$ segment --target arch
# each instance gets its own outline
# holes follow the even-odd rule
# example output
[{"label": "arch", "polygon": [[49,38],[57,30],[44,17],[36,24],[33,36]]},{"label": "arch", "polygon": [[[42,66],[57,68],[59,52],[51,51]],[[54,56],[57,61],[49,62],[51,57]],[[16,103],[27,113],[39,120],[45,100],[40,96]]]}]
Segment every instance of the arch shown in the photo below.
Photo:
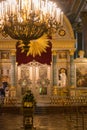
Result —
[{"label": "arch", "polygon": [[74,33],[73,29],[69,20],[66,16],[65,14],[64,17],[64,21],[66,24],[67,30],[69,30],[70,34],[72,39],[74,39]]},{"label": "arch", "polygon": [[[64,15],[64,18],[63,27],[60,27],[56,33],[52,35],[52,41],[51,39],[52,45],[52,50],[65,50],[63,49],[67,50],[70,50],[75,48],[75,46],[76,40],[74,36],[74,32],[70,22],[68,18]],[[65,34],[64,35],[60,35],[59,31],[60,33],[60,30],[64,30],[65,32]]]}]

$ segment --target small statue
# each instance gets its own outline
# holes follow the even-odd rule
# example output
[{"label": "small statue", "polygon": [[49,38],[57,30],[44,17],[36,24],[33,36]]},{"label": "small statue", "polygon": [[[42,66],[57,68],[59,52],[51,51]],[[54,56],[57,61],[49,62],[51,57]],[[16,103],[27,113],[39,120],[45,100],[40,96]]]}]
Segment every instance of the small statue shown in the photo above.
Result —
[{"label": "small statue", "polygon": [[59,86],[62,87],[66,87],[66,83],[67,79],[66,72],[65,68],[63,68],[60,70],[59,79]]},{"label": "small statue", "polygon": [[84,56],[85,52],[82,50],[80,50],[78,55],[79,55],[80,58],[84,58]]}]

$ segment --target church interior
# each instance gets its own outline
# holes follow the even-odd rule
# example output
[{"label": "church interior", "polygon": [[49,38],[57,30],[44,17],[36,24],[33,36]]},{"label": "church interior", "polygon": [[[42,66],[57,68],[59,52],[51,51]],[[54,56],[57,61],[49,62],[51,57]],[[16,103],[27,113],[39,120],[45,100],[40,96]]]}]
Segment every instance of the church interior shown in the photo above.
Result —
[{"label": "church interior", "polygon": [[[5,115],[7,119],[10,123],[11,128],[9,127],[3,127],[3,123],[1,121],[2,119],[4,122],[4,115],[1,113],[15,113],[20,115],[22,106],[23,98],[27,91],[31,91],[34,96],[36,101],[35,114],[35,125],[37,130],[87,130],[87,68],[87,14],[87,0],[34,0],[0,0],[0,113],[2,116],[0,117],[1,130],[17,130],[14,124],[14,129],[12,128],[9,115]],[[63,127],[60,125],[64,120],[60,114],[66,114],[68,122],[68,126],[63,125]],[[61,120],[60,120],[59,125],[52,121],[55,120],[60,119],[59,115],[61,116]],[[42,119],[46,119],[47,122],[53,122],[54,126],[48,124]],[[50,114],[53,115],[53,120],[50,119]],[[13,119],[12,115],[11,118],[15,121],[16,119],[15,114]],[[19,124],[21,124],[20,119],[22,117],[18,117]],[[40,117],[36,117],[39,115],[44,115]],[[40,123],[42,123],[42,128]],[[35,128],[30,128],[32,130]],[[73,117],[73,113],[75,114]]]}]

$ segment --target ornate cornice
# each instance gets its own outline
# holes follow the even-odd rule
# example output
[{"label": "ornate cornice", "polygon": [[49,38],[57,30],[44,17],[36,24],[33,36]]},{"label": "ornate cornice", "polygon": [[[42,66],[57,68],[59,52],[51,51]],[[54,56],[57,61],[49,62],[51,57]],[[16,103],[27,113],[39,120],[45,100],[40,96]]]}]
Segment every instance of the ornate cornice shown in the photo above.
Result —
[{"label": "ornate cornice", "polygon": [[72,48],[76,48],[75,47],[76,40],[74,39],[71,40],[65,39],[62,40],[62,39],[57,40],[57,39],[53,40],[52,41],[52,49],[55,50],[53,49],[59,50],[60,49],[64,50],[68,50]]},{"label": "ornate cornice", "polygon": [[18,41],[14,40],[0,40],[0,50],[9,50],[17,48],[16,47],[16,42]]},{"label": "ornate cornice", "polygon": [[11,52],[11,56],[15,56],[16,54],[16,49],[11,49],[10,52]]}]

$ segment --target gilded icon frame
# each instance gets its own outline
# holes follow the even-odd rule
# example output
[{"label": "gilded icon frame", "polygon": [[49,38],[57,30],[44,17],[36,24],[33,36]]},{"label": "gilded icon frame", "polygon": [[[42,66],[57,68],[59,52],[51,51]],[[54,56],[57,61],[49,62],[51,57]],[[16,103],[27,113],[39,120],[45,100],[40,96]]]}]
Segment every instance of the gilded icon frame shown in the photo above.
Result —
[{"label": "gilded icon frame", "polygon": [[77,88],[87,88],[87,63],[83,63],[79,62],[81,63],[76,63],[75,66],[75,83]]}]

